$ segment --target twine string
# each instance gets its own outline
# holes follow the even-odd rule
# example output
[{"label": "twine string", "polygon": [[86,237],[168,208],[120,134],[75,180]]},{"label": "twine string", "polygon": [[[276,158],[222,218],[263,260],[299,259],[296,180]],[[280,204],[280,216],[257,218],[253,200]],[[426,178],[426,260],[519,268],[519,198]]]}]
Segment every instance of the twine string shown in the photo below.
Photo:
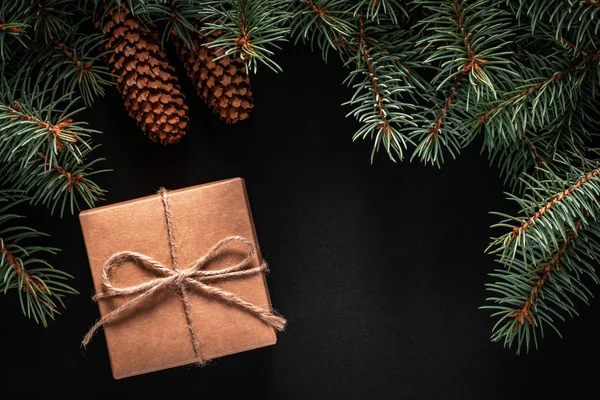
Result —
[{"label": "twine string", "polygon": [[[196,359],[200,365],[205,363],[198,338],[194,329],[188,290],[193,289],[205,295],[223,301],[246,311],[278,331],[282,331],[286,324],[286,320],[272,311],[264,309],[244,300],[232,293],[207,284],[214,281],[253,275],[269,271],[264,261],[257,267],[251,267],[252,259],[256,252],[255,244],[241,236],[229,236],[219,241],[205,254],[192,263],[189,267],[181,269],[178,262],[170,207],[167,191],[162,187],[158,192],[161,196],[168,235],[170,254],[173,269],[169,269],[149,256],[131,251],[122,251],[114,254],[104,263],[102,278],[102,291],[93,297],[94,301],[109,298],[137,296],[112,311],[97,321],[83,338],[82,347],[86,346],[101,327],[117,319],[121,313],[139,303],[146,301],[161,290],[169,289],[178,294],[181,300],[186,318],[186,323]],[[156,277],[143,283],[127,287],[118,287],[113,285],[110,278],[113,270],[129,260],[151,271]],[[235,265],[215,270],[206,270],[207,265],[219,256],[222,247],[232,242],[244,243],[247,248],[246,257]]]},{"label": "twine string", "polygon": [[[194,330],[189,301],[189,297],[183,280],[182,279],[183,275],[178,275],[175,286],[180,295],[186,319],[186,322],[193,348],[198,364],[204,364],[205,361],[201,353],[199,341]],[[175,243],[173,222],[171,218],[170,205],[166,189],[162,186],[159,190],[162,202],[167,230],[170,254],[171,259],[174,270],[179,272],[179,266]]]}]

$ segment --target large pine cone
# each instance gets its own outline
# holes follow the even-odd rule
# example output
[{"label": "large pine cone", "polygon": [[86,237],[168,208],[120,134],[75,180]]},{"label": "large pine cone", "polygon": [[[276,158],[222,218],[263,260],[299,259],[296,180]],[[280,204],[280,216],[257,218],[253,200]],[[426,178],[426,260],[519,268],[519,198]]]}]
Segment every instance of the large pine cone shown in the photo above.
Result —
[{"label": "large pine cone", "polygon": [[120,7],[114,6],[107,12],[101,29],[107,38],[106,49],[112,51],[107,59],[111,72],[115,74],[118,89],[130,116],[135,119],[142,130],[154,141],[166,144],[178,142],[185,135],[189,120],[187,106],[174,69],[168,62],[166,54],[160,50],[160,41],[157,33],[150,31],[142,26],[122,3]]},{"label": "large pine cone", "polygon": [[219,48],[207,48],[206,45],[221,35],[221,31],[216,31],[208,34],[200,33],[194,36],[193,40],[194,48],[189,50],[180,40],[176,41],[178,52],[187,71],[188,75],[192,80],[197,89],[198,94],[204,99],[209,108],[225,122],[231,124],[248,118],[250,110],[253,106],[253,101],[249,77],[242,59],[225,56],[215,61],[215,58],[223,56],[223,51]]}]

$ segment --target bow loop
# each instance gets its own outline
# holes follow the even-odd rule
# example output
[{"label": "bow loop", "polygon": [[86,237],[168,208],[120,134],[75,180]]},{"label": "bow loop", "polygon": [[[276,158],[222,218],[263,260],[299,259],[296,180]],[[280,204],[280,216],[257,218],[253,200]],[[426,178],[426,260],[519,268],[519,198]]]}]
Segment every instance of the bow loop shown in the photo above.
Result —
[{"label": "bow loop", "polygon": [[[282,330],[285,325],[285,319],[276,315],[271,310],[265,310],[243,300],[234,294],[219,288],[207,285],[211,281],[252,275],[267,271],[267,265],[263,262],[257,267],[251,267],[252,260],[256,252],[254,245],[246,238],[238,236],[230,236],[218,242],[208,252],[193,263],[187,268],[180,270],[172,270],[166,267],[151,257],[136,252],[126,251],[114,254],[105,263],[103,272],[102,281],[103,292],[94,296],[94,300],[124,296],[139,295],[108,314],[97,322],[86,336],[82,344],[85,346],[100,327],[116,318],[118,314],[132,306],[149,298],[162,289],[170,287],[179,291],[183,291],[187,288],[192,288],[238,307],[252,314],[277,330]],[[145,268],[156,274],[161,275],[143,283],[127,287],[119,287],[112,284],[111,279],[112,271],[126,262],[133,262],[140,266]],[[227,243],[236,242],[245,244],[248,250],[244,259],[232,266],[218,269],[207,270],[206,267],[221,254],[221,250]],[[190,306],[185,299],[185,307]]]},{"label": "bow loop", "polygon": [[[256,251],[254,244],[246,238],[239,236],[231,236],[220,241],[209,250],[205,255],[194,262],[190,268],[196,270],[195,276],[206,277],[212,277],[225,276],[235,272],[241,271],[249,268]],[[232,242],[243,243],[246,247],[246,255],[244,259],[232,266],[220,269],[214,269],[208,270],[207,267],[213,261],[221,254],[221,248]]]},{"label": "bow loop", "polygon": [[[103,292],[97,294],[93,297],[94,301],[108,297],[114,297],[128,295],[132,295],[148,291],[152,287],[156,286],[157,282],[163,279],[168,279],[175,275],[175,271],[169,269],[151,257],[135,252],[129,251],[125,251],[114,254],[105,263],[102,278],[102,282]],[[114,268],[127,262],[132,262],[147,269],[155,275],[159,276],[138,285],[127,287],[123,287],[115,286],[111,280]]]}]

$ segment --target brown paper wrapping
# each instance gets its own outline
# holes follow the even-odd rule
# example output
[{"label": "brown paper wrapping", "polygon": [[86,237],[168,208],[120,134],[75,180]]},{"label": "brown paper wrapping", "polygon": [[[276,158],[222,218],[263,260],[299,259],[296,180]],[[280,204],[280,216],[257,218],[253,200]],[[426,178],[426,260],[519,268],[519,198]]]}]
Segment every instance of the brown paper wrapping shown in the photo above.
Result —
[{"label": "brown paper wrapping", "polygon": [[[107,325],[104,329],[113,376],[117,379],[196,362],[181,300],[173,291],[165,290],[120,315],[118,320]],[[221,239],[235,235],[244,236],[258,245],[243,179],[237,178],[169,192],[176,247],[180,268],[185,268],[205,253]],[[163,206],[159,194],[85,211],[79,215],[96,293],[100,292],[103,263],[114,253],[127,250],[147,255],[172,269]],[[192,319],[204,359],[209,359],[270,345],[276,342],[275,331],[255,317],[237,308],[209,298],[189,289]],[[263,273],[251,276],[211,283],[265,309],[272,308]],[[153,277],[148,272],[134,263],[128,262],[118,267],[113,274],[113,284],[122,287],[141,283]],[[230,246],[208,269],[226,267],[244,258],[244,246]],[[100,315],[104,316],[130,299],[120,298],[99,300]],[[251,266],[259,266],[260,252],[256,253]]]}]

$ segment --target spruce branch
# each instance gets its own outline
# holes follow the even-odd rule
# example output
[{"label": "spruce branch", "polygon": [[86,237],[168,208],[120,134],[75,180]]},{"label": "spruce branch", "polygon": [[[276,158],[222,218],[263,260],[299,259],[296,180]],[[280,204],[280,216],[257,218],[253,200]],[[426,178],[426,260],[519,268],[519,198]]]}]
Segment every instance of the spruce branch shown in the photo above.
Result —
[{"label": "spruce branch", "polygon": [[[595,80],[592,72],[597,65],[591,65],[592,59],[581,57],[573,59],[563,57],[561,53],[554,52],[544,57],[525,52],[527,59],[538,66],[534,69],[522,64],[521,69],[524,85],[516,82],[515,88],[505,93],[504,98],[488,103],[490,108],[479,110],[466,140],[471,140],[483,127],[484,137],[484,146],[492,155],[498,147],[510,146],[522,140],[521,132],[549,132],[562,133],[566,126],[559,127],[569,110],[575,104],[580,104],[580,108],[586,110],[588,104],[594,104]],[[571,139],[578,137],[572,144],[582,144],[590,135],[585,127],[591,116],[583,114],[578,133],[573,129]],[[579,148],[576,153],[586,153]],[[572,124],[568,129],[575,128]],[[543,140],[550,139],[546,136]]]},{"label": "spruce branch", "polygon": [[78,5],[73,0],[24,0],[22,1],[30,3],[30,13],[34,13],[35,17],[33,24],[33,29],[36,34],[42,35],[46,43],[50,43],[54,39],[61,37],[67,34],[71,31],[72,22],[72,18],[78,9]]},{"label": "spruce branch", "polygon": [[60,152],[65,151],[73,155],[77,161],[81,161],[82,149],[90,146],[85,140],[95,131],[85,127],[82,122],[74,122],[72,116],[78,111],[70,109],[74,103],[70,98],[70,94],[61,96],[57,94],[56,88],[51,91],[44,89],[40,90],[36,87],[29,90],[23,89],[24,97],[15,97],[13,92],[4,92],[0,94],[0,130],[3,134],[0,138],[0,162],[15,162],[15,150],[27,147],[21,162],[24,163],[37,155],[38,151],[48,155],[49,162],[53,163]]},{"label": "spruce branch", "polygon": [[544,337],[544,327],[550,327],[561,337],[557,322],[577,315],[576,300],[587,304],[592,296],[584,281],[599,283],[593,264],[597,264],[600,252],[597,243],[600,238],[597,224],[583,232],[581,220],[575,220],[575,229],[568,231],[565,239],[560,242],[548,257],[540,250],[536,252],[537,258],[530,261],[535,264],[526,264],[519,259],[514,262],[509,270],[501,269],[489,275],[498,280],[485,286],[493,295],[486,300],[494,304],[482,307],[493,311],[492,316],[498,318],[492,332],[492,341],[501,342],[508,347],[516,346],[517,355],[524,347],[527,352],[533,346],[538,347],[538,336]]},{"label": "spruce branch", "polygon": [[[487,300],[493,304],[482,307],[493,310],[494,316],[499,318],[493,329],[492,340],[501,341],[508,347],[515,345],[518,353],[524,345],[528,351],[532,342],[537,348],[537,336],[544,334],[544,326],[549,326],[558,332],[556,321],[577,315],[575,299],[588,303],[591,294],[584,280],[598,281],[594,265],[600,260],[600,225],[598,219],[600,208],[600,167],[595,167],[586,173],[564,160],[559,161],[564,163],[562,170],[567,172],[564,179],[548,168],[540,168],[540,179],[526,176],[527,194],[523,197],[510,195],[519,205],[526,218],[513,217],[500,214],[506,219],[494,226],[511,229],[509,233],[495,239],[490,246],[493,254],[498,254],[498,261],[506,267],[489,275],[499,280],[486,286],[494,295]],[[568,185],[566,189],[555,191],[563,185]],[[537,208],[543,198],[544,205]]]},{"label": "spruce branch", "polygon": [[[194,23],[199,17],[199,12],[202,5],[202,0],[145,0],[136,2],[129,2],[127,6],[133,15],[145,24],[162,30],[161,41],[162,47],[165,48],[171,36],[175,36],[185,44],[189,48],[193,48],[193,37],[199,33]],[[104,2],[103,7],[108,9],[114,5],[121,5],[120,0],[112,0],[108,3]]]},{"label": "spruce branch", "polygon": [[354,17],[357,17],[363,13],[365,19],[380,22],[379,17],[386,17],[392,24],[398,24],[399,20],[397,14],[408,16],[408,12],[404,7],[401,1],[395,0],[358,0],[354,6]]},{"label": "spruce branch", "polygon": [[595,49],[591,48],[580,48],[573,42],[564,35],[558,35],[558,32],[551,25],[547,28],[554,38],[559,40],[563,47],[569,50],[573,51],[573,54],[587,57],[591,57],[592,62],[596,61],[600,56],[600,50]]},{"label": "spruce branch", "polygon": [[456,0],[435,1],[429,0],[415,0],[415,4],[427,10],[431,14],[419,23],[426,33],[418,44],[428,56],[424,62],[439,65],[439,70],[432,82],[440,90],[461,74],[467,74],[470,88],[475,96],[473,100],[479,100],[486,95],[494,97],[502,82],[514,79],[517,75],[511,61],[513,53],[509,47],[512,42],[513,34],[510,23],[510,17],[502,8],[491,7],[487,1],[481,0],[471,2]]},{"label": "spruce branch", "polygon": [[42,55],[39,68],[41,72],[38,80],[52,80],[56,83],[63,85],[62,93],[75,93],[79,95],[86,106],[90,106],[96,97],[104,96],[106,86],[112,85],[113,76],[102,62],[102,58],[107,55],[109,51],[99,51],[105,40],[101,34],[78,34],[75,30],[64,38],[53,40],[52,45]]},{"label": "spruce branch", "polygon": [[23,9],[23,7],[11,2],[2,2],[0,5],[0,60],[5,62],[9,60],[17,48],[26,48],[29,40],[28,29],[30,28],[31,18]]},{"label": "spruce branch", "polygon": [[566,155],[573,160],[582,159],[589,155],[589,147],[591,143],[594,127],[590,117],[592,113],[583,104],[574,104],[565,111],[563,116],[555,120],[542,130],[521,131],[521,140],[496,146],[489,150],[490,163],[497,163],[500,169],[500,174],[508,185],[514,190],[522,191],[523,182],[520,178],[525,174],[537,174],[537,169],[545,165],[550,167],[558,156]]},{"label": "spruce branch", "polygon": [[[441,129],[446,126],[460,126],[460,121],[464,120],[465,115],[458,112],[454,113],[457,103],[461,109],[461,100],[457,99],[464,76],[462,74],[455,77],[449,92],[438,106],[440,111],[435,108],[425,111],[422,118],[417,127],[411,130],[410,134],[415,140],[417,144],[410,159],[412,160],[417,157],[426,164],[428,163],[440,167],[444,160],[444,152],[448,152],[454,159],[460,151],[461,145],[459,138],[458,130],[448,129]],[[432,105],[437,100],[433,94],[429,101]]]},{"label": "spruce branch", "polygon": [[402,95],[411,95],[415,88],[405,79],[412,73],[402,63],[398,63],[399,58],[394,56],[378,45],[376,41],[368,36],[370,32],[376,31],[376,27],[369,28],[361,14],[358,23],[359,29],[355,54],[351,57],[346,65],[354,68],[345,82],[354,88],[355,92],[351,100],[345,103],[355,107],[348,115],[353,115],[362,125],[353,137],[353,140],[370,138],[374,142],[371,157],[371,161],[382,146],[392,161],[397,157],[402,160],[403,152],[412,141],[398,126],[416,126],[413,121],[414,116],[407,112],[419,109],[416,105],[403,99]]},{"label": "spruce branch", "polygon": [[[562,50],[557,50],[558,43],[548,43],[545,38],[541,37],[543,48],[548,49],[548,55],[542,58],[533,57],[530,53],[524,52],[528,64],[538,65],[539,71],[523,65],[521,73],[526,78],[525,85],[518,85],[504,95],[505,99],[492,102],[487,110],[478,111],[474,124],[474,133],[483,128],[484,135],[484,147],[489,153],[491,162],[497,162],[507,183],[514,189],[522,186],[520,178],[524,173],[536,173],[535,166],[539,167],[542,161],[550,166],[557,155],[568,156],[574,161],[586,157],[597,126],[594,116],[598,102],[596,94],[598,62],[586,55],[579,55],[574,58]],[[530,43],[539,38],[524,38]],[[548,61],[556,68],[553,72]]]},{"label": "spruce branch", "polygon": [[[169,16],[165,20],[162,38],[163,48],[171,35],[176,36],[189,48],[193,48],[193,36],[199,33],[193,23],[198,17],[199,2],[187,0],[188,1],[175,0],[171,0],[169,6]],[[161,20],[158,18],[157,22]]]},{"label": "spruce branch", "polygon": [[543,287],[549,279],[551,274],[561,267],[561,260],[570,246],[572,240],[575,239],[581,228],[581,220],[577,220],[575,223],[575,229],[568,232],[565,240],[553,253],[547,263],[541,266],[536,268],[539,277],[533,286],[525,301],[520,309],[510,314],[509,317],[514,318],[518,324],[524,325],[527,321],[530,324],[535,324],[531,315],[532,308],[538,298]]},{"label": "spruce branch", "polygon": [[349,14],[347,0],[297,0],[291,2],[290,9],[291,16],[290,25],[291,29],[290,34],[296,44],[300,41],[309,42],[312,50],[314,50],[315,45],[321,49],[323,58],[326,62],[329,50],[338,51],[353,37],[356,37],[358,28],[355,23],[355,17],[349,18]]},{"label": "spruce branch", "polygon": [[256,72],[259,62],[276,72],[282,70],[273,58],[274,49],[279,49],[279,43],[286,41],[290,28],[286,26],[289,15],[286,3],[279,0],[205,0],[199,12],[205,23],[201,30],[208,34],[218,31],[224,32],[207,46],[223,49],[223,56],[237,56],[245,60],[247,71]]},{"label": "spruce branch", "polygon": [[440,167],[444,160],[444,153],[449,153],[454,159],[466,142],[465,121],[472,119],[472,109],[476,104],[490,102],[504,88],[505,82],[515,79],[518,75],[511,60],[513,53],[510,47],[513,35],[508,14],[503,10],[489,5],[486,1],[470,1],[450,0],[443,1],[417,0],[413,3],[425,10],[427,16],[418,23],[423,33],[416,44],[424,55],[423,63],[434,68],[436,73],[430,83],[435,86],[435,91],[424,96],[431,105],[410,135],[418,144],[411,158],[418,157],[423,162]]},{"label": "spruce branch", "polygon": [[[5,90],[1,90],[0,107],[0,182],[15,189],[20,189],[30,195],[32,204],[42,204],[50,208],[52,213],[59,207],[61,216],[68,207],[73,214],[80,207],[78,198],[90,207],[103,198],[103,191],[90,178],[103,171],[93,171],[93,167],[101,158],[87,163],[83,161],[93,148],[90,143],[89,136],[97,131],[85,127],[84,123],[72,120],[78,110],[69,110],[76,100],[71,100],[70,94],[58,96],[55,88],[50,91],[31,84],[28,79],[24,77],[22,86],[4,80]],[[14,79],[18,83],[21,79]]]},{"label": "spruce branch", "polygon": [[[29,195],[31,204],[40,204],[49,208],[52,214],[58,209],[62,218],[66,209],[73,214],[82,208],[81,201],[86,206],[92,208],[99,201],[103,200],[105,191],[92,181],[93,177],[109,170],[94,170],[95,165],[105,159],[96,159],[88,163],[82,163],[66,152],[61,153],[54,162],[49,162],[47,154],[38,152],[36,157],[30,160],[24,165],[13,163],[6,163],[0,166],[1,182],[14,188],[21,190]],[[83,159],[87,158],[90,152],[96,148],[86,149],[82,152]]]},{"label": "spruce branch", "polygon": [[[496,115],[498,115],[505,111],[505,109],[512,105],[516,104],[531,94],[542,90],[552,83],[560,80],[572,70],[573,66],[571,65],[562,70],[554,73],[550,76],[542,79],[537,83],[531,84],[522,88],[516,93],[507,98],[507,99],[500,102],[484,113],[480,114],[478,117],[478,122],[487,122]],[[503,113],[503,115],[509,114],[511,113]]]},{"label": "spruce branch", "polygon": [[552,25],[555,30],[555,36],[558,41],[561,36],[572,36],[574,45],[580,48],[598,47],[598,33],[600,29],[600,9],[596,0],[510,0],[507,2],[519,20],[523,23],[528,23],[532,32],[536,30],[540,25],[548,24]]},{"label": "spruce branch", "polygon": [[38,239],[46,235],[31,228],[16,224],[20,216],[9,212],[10,208],[19,202],[14,196],[20,197],[24,200],[18,192],[0,192],[0,202],[6,203],[0,210],[0,293],[6,294],[15,290],[18,295],[22,312],[26,316],[47,327],[48,319],[53,319],[58,312],[59,305],[64,307],[63,298],[69,294],[76,294],[77,292],[65,283],[71,276],[64,272],[55,269],[44,259],[47,255],[56,253],[58,249],[44,246],[25,244],[32,239]]},{"label": "spruce branch", "polygon": [[526,220],[518,227],[514,227],[512,233],[513,239],[518,237],[525,231],[534,225],[534,223],[548,212],[555,206],[560,203],[568,196],[572,194],[593,178],[600,174],[600,167],[588,173],[581,178],[572,186],[562,191],[551,199],[533,215]]}]

